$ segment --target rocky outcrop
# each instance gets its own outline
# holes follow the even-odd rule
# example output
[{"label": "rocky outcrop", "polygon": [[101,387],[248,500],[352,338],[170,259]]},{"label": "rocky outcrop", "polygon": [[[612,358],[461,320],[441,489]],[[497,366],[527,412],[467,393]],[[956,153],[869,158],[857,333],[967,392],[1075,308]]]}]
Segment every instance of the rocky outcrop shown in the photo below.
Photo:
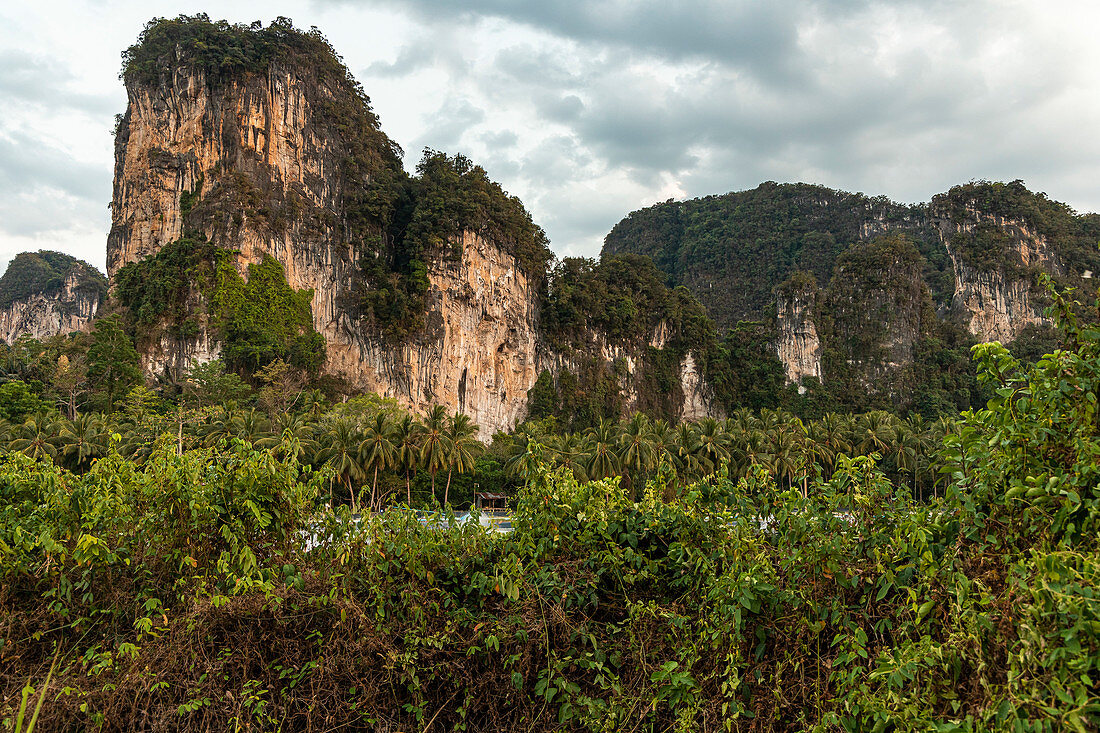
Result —
[{"label": "rocky outcrop", "polygon": [[0,281],[0,339],[10,344],[23,335],[42,340],[56,335],[89,330],[106,289],[106,283],[101,273],[86,263],[56,252],[41,252],[18,254]]},{"label": "rocky outcrop", "polygon": [[[299,38],[313,56],[276,55],[261,73],[254,64],[229,73],[197,62],[177,43],[160,43],[147,32],[146,45],[134,51],[125,75],[129,106],[118,128],[108,268],[111,275],[183,238],[208,241],[233,252],[238,273],[247,278],[249,265],[271,257],[281,264],[290,288],[310,291],[313,326],[326,342],[324,371],[358,389],[377,392],[421,412],[437,404],[471,416],[485,438],[525,417],[529,391],[543,368],[568,368],[567,361],[543,345],[539,336],[539,276],[515,258],[531,253],[506,235],[494,242],[491,226],[418,240],[416,255],[426,268],[421,328],[395,336],[354,311],[364,284],[362,261],[389,256],[384,268],[397,266],[394,244],[402,235],[394,219],[411,216],[405,196],[418,196],[411,188],[389,184],[405,180],[396,147],[379,129],[363,95],[327,47]],[[147,372],[181,372],[193,362],[216,358],[222,347],[208,323],[199,316],[197,329],[169,329],[144,343],[142,357]],[[684,415],[709,414],[706,386],[691,356],[681,360]],[[618,349],[596,348],[600,359],[630,365],[622,379],[625,403],[635,405],[637,355]],[[203,295],[192,290],[188,313],[206,313]],[[374,288],[393,287],[381,277]]]},{"label": "rocky outcrop", "polygon": [[822,346],[814,320],[814,305],[817,293],[816,283],[810,280],[799,283],[790,282],[776,290],[776,354],[785,369],[787,382],[801,385],[803,378],[812,377],[820,380],[822,375],[821,368]]},{"label": "rocky outcrop", "polygon": [[711,392],[694,360],[692,354],[688,353],[682,361],[680,373],[680,385],[683,398],[678,416],[680,420],[697,421],[707,417],[724,417],[723,413],[714,402]]},{"label": "rocky outcrop", "polygon": [[[476,235],[468,233],[462,237],[460,259],[438,256],[429,274],[431,286],[425,332],[401,344],[390,344],[360,335],[329,342],[327,368],[361,388],[391,397],[421,412],[438,403],[470,416],[480,427],[483,439],[498,430],[511,428],[526,415],[527,393],[538,376],[539,349],[536,329],[538,300],[532,282],[517,266],[514,258]],[[354,326],[343,313],[338,315],[337,332],[355,335]]]},{"label": "rocky outcrop", "polygon": [[[386,395],[418,411],[439,403],[471,416],[485,434],[511,427],[525,412],[527,391],[536,380],[536,292],[512,256],[472,233],[463,234],[457,262],[450,248],[431,263],[424,332],[393,344],[363,329],[342,303],[360,253],[343,239],[336,212],[341,210],[339,175],[342,150],[317,120],[303,81],[291,68],[274,69],[262,79],[225,81],[212,88],[201,71],[174,66],[168,84],[129,88],[129,107],[116,144],[116,170],[108,260],[111,274],[180,238],[188,226],[218,244],[236,250],[239,272],[269,254],[282,264],[290,287],[311,290],[314,326],[327,343],[326,372],[346,379],[352,386]],[[206,330],[183,340],[164,335],[142,355],[149,372],[174,371],[217,356],[219,346]],[[249,204],[235,201],[242,190],[258,197]]]},{"label": "rocky outcrop", "polygon": [[[1056,275],[1063,275],[1063,267],[1049,240],[1025,222],[981,211],[974,207],[965,207],[965,216],[940,216],[937,221],[937,231],[949,254],[955,279],[955,289],[951,306],[963,319],[969,331],[983,341],[1012,342],[1026,326],[1048,323],[1043,314],[1043,306],[1034,292],[1032,272],[1043,271]],[[979,263],[961,244],[965,237],[972,237],[982,229],[1001,246],[994,256]]]}]

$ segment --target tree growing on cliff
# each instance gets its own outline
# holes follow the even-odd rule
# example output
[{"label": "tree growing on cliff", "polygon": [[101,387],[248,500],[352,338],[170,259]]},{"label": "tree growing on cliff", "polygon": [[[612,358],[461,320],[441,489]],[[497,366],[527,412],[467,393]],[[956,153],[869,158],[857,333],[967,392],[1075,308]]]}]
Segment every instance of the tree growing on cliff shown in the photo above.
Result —
[{"label": "tree growing on cliff", "polygon": [[96,395],[108,412],[113,411],[116,399],[141,380],[140,360],[132,342],[123,329],[121,319],[116,313],[98,320],[92,336],[92,343],[87,356],[87,373]]}]

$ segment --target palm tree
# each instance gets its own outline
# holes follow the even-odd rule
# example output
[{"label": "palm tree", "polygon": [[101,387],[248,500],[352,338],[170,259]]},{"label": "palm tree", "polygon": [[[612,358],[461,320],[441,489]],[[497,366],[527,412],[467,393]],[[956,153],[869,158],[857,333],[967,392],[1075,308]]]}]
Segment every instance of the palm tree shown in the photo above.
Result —
[{"label": "palm tree", "polygon": [[504,465],[504,470],[508,475],[522,477],[525,482],[535,473],[540,460],[544,454],[540,447],[535,435],[531,434],[525,426],[513,436],[514,442],[509,451],[509,456]]},{"label": "palm tree", "polygon": [[104,455],[107,450],[107,444],[100,417],[95,414],[78,414],[76,418],[63,424],[58,435],[62,455],[76,471],[83,468],[86,461],[89,462],[94,458]]},{"label": "palm tree", "polygon": [[57,445],[59,441],[55,422],[50,415],[44,412],[40,412],[32,416],[28,417],[24,423],[14,430],[15,438],[9,443],[9,450],[21,452],[36,460],[54,459],[58,452]]},{"label": "palm tree", "polygon": [[357,426],[353,420],[346,418],[339,418],[330,424],[326,437],[329,443],[326,456],[326,463],[331,466],[349,491],[353,513],[358,513],[358,506],[352,482],[364,479],[365,475],[360,459],[359,449],[362,439]]},{"label": "palm tree", "polygon": [[262,449],[278,450],[283,451],[294,443],[296,447],[295,457],[302,462],[317,451],[317,445],[314,439],[314,426],[305,414],[301,413],[284,412],[276,415],[272,421],[270,434],[255,441],[255,446]]},{"label": "palm tree", "polygon": [[919,459],[923,451],[923,442],[920,437],[920,433],[914,431],[909,424],[902,422],[896,426],[896,436],[892,444],[891,454],[899,471],[910,474],[912,481],[912,491],[914,500],[918,499],[917,482]]},{"label": "palm tree", "polygon": [[650,429],[650,435],[651,443],[654,449],[655,461],[659,462],[661,458],[666,456],[671,458],[675,447],[675,432],[666,420],[659,419],[652,422]]},{"label": "palm tree", "polygon": [[859,452],[864,455],[876,452],[883,456],[886,452],[895,435],[892,415],[882,410],[877,410],[858,416],[856,426],[856,440]]},{"label": "palm tree", "polygon": [[450,454],[448,464],[448,474],[444,499],[444,505],[449,504],[449,489],[453,472],[464,473],[473,471],[478,457],[485,448],[476,438],[478,428],[466,414],[456,414],[451,421],[447,436],[450,443]]},{"label": "palm tree", "polygon": [[618,475],[620,468],[618,456],[615,450],[615,445],[617,441],[617,431],[614,423],[601,419],[599,426],[588,429],[587,433],[592,443],[592,451],[587,467],[587,473],[593,480]]},{"label": "palm tree", "polygon": [[588,481],[588,476],[585,468],[590,457],[588,450],[588,442],[582,435],[575,432],[552,437],[550,447],[556,456],[558,464],[571,470],[577,481]]},{"label": "palm tree", "polygon": [[716,420],[708,417],[703,419],[698,425],[698,433],[701,455],[716,468],[729,458],[729,452],[726,444],[727,438],[720,423]]},{"label": "palm tree", "polygon": [[372,472],[371,508],[380,508],[380,502],[377,497],[377,478],[379,470],[384,470],[393,465],[396,459],[396,449],[391,439],[392,431],[386,412],[379,411],[368,424],[364,432],[364,438],[360,446],[360,453],[364,470]]},{"label": "palm tree", "polygon": [[405,414],[393,427],[391,441],[394,446],[394,465],[404,472],[407,494],[407,504],[412,505],[410,472],[415,472],[418,466],[419,451],[418,438],[421,426],[416,423],[410,414]]},{"label": "palm tree", "polygon": [[829,412],[810,425],[809,435],[815,457],[820,459],[824,470],[827,477],[832,475],[835,470],[836,460],[839,455],[847,454],[852,450],[852,446],[847,437],[851,429],[851,423],[848,417]]},{"label": "palm tree", "polygon": [[266,416],[262,411],[252,408],[237,415],[232,419],[231,426],[235,435],[242,440],[253,443],[269,434],[270,424]]},{"label": "palm tree", "polygon": [[676,429],[676,436],[674,460],[676,465],[682,476],[686,479],[690,477],[698,478],[709,473],[708,461],[702,453],[697,431],[693,425],[685,422],[678,425]]},{"label": "palm tree", "polygon": [[451,449],[450,441],[447,431],[447,413],[444,407],[435,405],[425,419],[420,437],[420,450],[419,461],[422,467],[426,468],[431,475],[432,497],[436,500],[436,476],[439,470],[446,466]]},{"label": "palm tree", "polygon": [[217,413],[196,429],[202,440],[202,444],[209,447],[216,445],[221,441],[227,441],[236,435],[232,426],[240,413],[237,408],[226,405],[219,405]]},{"label": "palm tree", "polygon": [[734,411],[733,415],[726,420],[726,431],[732,435],[746,435],[752,431],[760,427],[759,422],[750,409],[743,407]]},{"label": "palm tree", "polygon": [[769,452],[771,456],[771,469],[777,481],[785,480],[788,487],[792,487],[794,479],[800,465],[800,459],[797,442],[794,431],[788,428],[776,428],[768,432],[769,444]]},{"label": "palm tree", "polygon": [[629,488],[633,489],[638,480],[643,478],[646,472],[656,463],[651,431],[648,419],[644,413],[636,413],[626,424],[618,438],[619,450],[618,457],[620,467],[625,470]]}]

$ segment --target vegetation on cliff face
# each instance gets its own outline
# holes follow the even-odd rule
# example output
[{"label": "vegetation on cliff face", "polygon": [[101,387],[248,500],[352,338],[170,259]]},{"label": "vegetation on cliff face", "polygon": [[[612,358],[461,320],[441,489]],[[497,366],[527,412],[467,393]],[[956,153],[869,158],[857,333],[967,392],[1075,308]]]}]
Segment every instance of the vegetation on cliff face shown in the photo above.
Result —
[{"label": "vegetation on cliff face", "polygon": [[[589,431],[591,458],[581,466],[574,437],[523,438],[511,466],[525,479],[514,501],[512,534],[494,535],[442,512],[426,524],[404,508],[360,519],[326,501],[357,460],[337,436],[353,425],[368,432],[385,405],[332,407],[324,436],[333,449],[327,467],[310,464],[311,435],[298,421],[313,408],[273,411],[286,427],[278,439],[253,442],[255,415],[237,414],[226,430],[218,410],[192,413],[214,438],[189,430],[181,447],[172,411],[159,412],[146,391],[134,390],[104,437],[94,420],[68,421],[64,442],[39,415],[22,424],[0,460],[0,716],[12,717],[27,679],[46,688],[39,729],[307,729],[321,724],[356,729],[780,731],[817,730],[1090,731],[1100,723],[1100,607],[1100,421],[1100,330],[1055,293],[1052,298],[1066,348],[1025,367],[997,343],[974,348],[979,379],[995,391],[987,407],[920,433],[943,449],[935,452],[889,415],[828,416],[810,426],[770,411],[676,429],[643,419]],[[915,489],[923,473],[941,477],[935,496]],[[456,429],[443,418],[432,432]]]},{"label": "vegetation on cliff face", "polygon": [[[602,420],[621,418],[624,407],[623,390],[636,394],[635,409],[666,417],[675,417],[683,400],[679,374],[684,357],[693,352],[700,362],[715,348],[714,325],[696,299],[684,288],[669,289],[650,258],[636,255],[607,255],[597,261],[584,258],[564,258],[549,273],[546,297],[541,312],[540,327],[549,344],[563,356],[564,367],[555,380],[548,372],[541,375],[529,398],[533,418],[552,415],[574,430],[594,426]],[[637,369],[630,375],[625,364],[608,363],[603,353],[618,351],[637,362]]]},{"label": "vegetation on cliff face", "polygon": [[838,255],[865,236],[890,230],[911,232],[921,251],[927,250],[929,264],[937,273],[950,266],[940,245],[922,229],[921,209],[894,203],[883,197],[872,198],[807,184],[781,184],[767,182],[751,190],[678,202],[670,201],[632,213],[613,228],[604,241],[608,253],[649,254],[673,284],[688,286],[722,330],[742,320],[760,320],[774,288],[797,271],[811,272],[819,282],[829,282]]},{"label": "vegetation on cliff face", "polygon": [[[982,404],[984,392],[969,374],[966,351],[973,339],[949,312],[955,277],[940,232],[958,228],[949,242],[962,262],[979,270],[998,270],[1010,279],[1024,279],[1035,288],[1036,302],[1043,303],[1037,264],[1025,268],[1018,253],[1021,233],[1008,226],[1014,222],[1048,241],[1054,261],[1048,269],[1064,271],[1059,281],[1081,287],[1085,271],[1100,272],[1100,216],[1077,216],[1069,207],[1027,190],[1022,182],[992,183],[982,181],[954,187],[925,206],[907,206],[810,185],[765,183],[753,190],[681,202],[671,201],[632,213],[614,228],[605,241],[605,253],[650,254],[670,284],[686,285],[707,307],[721,333],[736,328],[739,319],[758,318],[774,339],[772,304],[809,275],[822,284],[811,315],[823,347],[823,383],[803,384],[810,393],[798,398],[772,387],[773,401],[811,417],[824,409],[917,411],[930,417]],[[729,375],[712,364],[708,376],[720,385]],[[740,405],[740,397],[721,401]]]},{"label": "vegetation on cliff face", "polygon": [[116,295],[140,344],[149,345],[163,334],[182,339],[195,337],[201,328],[210,328],[222,346],[224,358],[231,368],[249,375],[280,358],[315,375],[324,360],[325,340],[313,329],[310,290],[296,291],[288,285],[282,266],[270,256],[248,267],[247,278],[242,278],[234,266],[234,254],[205,240],[187,237],[166,245],[154,255],[121,268],[116,277]]},{"label": "vegetation on cliff face", "polygon": [[[332,209],[314,206],[305,190],[287,189],[265,176],[263,164],[225,172],[215,181],[202,181],[180,198],[186,231],[208,231],[216,244],[231,246],[236,231],[244,225],[277,235],[293,229],[296,236],[347,239],[357,256],[358,271],[352,288],[343,295],[343,303],[364,326],[395,342],[416,334],[423,326],[428,267],[435,258],[453,256],[465,230],[482,236],[516,258],[518,267],[540,282],[551,257],[544,234],[516,198],[508,195],[469,159],[426,150],[413,178],[402,169],[400,148],[382,132],[368,98],[326,39],[315,29],[305,32],[281,16],[269,25],[236,25],[199,15],[149,21],[137,42],[125,52],[122,75],[129,87],[168,85],[173,70],[184,69],[203,74],[211,95],[230,89],[232,84],[264,83],[270,70],[287,70],[300,80],[314,117],[308,122],[319,130],[333,158]],[[121,120],[119,133],[125,137],[129,120]],[[228,145],[240,144],[230,135]]]},{"label": "vegetation on cliff face", "polygon": [[37,253],[26,252],[18,254],[12,259],[0,280],[0,308],[7,308],[15,302],[25,300],[35,295],[53,296],[59,292],[67,279],[75,273],[77,277],[76,289],[85,293],[90,297],[102,298],[107,288],[106,278],[89,264],[65,254],[41,249]]},{"label": "vegetation on cliff face", "polygon": [[952,240],[966,263],[979,269],[1001,271],[1019,276],[1022,266],[1015,241],[995,222],[988,221],[994,217],[1022,224],[1049,242],[1058,264],[1072,283],[1079,286],[1081,276],[1085,271],[1100,272],[1100,252],[1096,246],[1100,236],[1100,214],[1078,215],[1069,205],[1049,199],[1045,193],[1029,191],[1020,179],[1009,183],[980,181],[952,187],[947,193],[934,197],[930,207],[934,214],[947,217],[955,222],[976,224],[971,231],[957,233]]},{"label": "vegetation on cliff face", "polygon": [[509,195],[496,183],[490,180],[484,170],[463,155],[448,156],[437,151],[425,150],[414,177],[405,181],[398,195],[393,223],[387,231],[388,246],[369,248],[359,263],[359,277],[345,301],[362,319],[366,325],[376,327],[390,340],[400,340],[418,332],[423,326],[425,299],[429,286],[428,271],[434,260],[455,261],[460,259],[464,232],[479,236],[515,259],[517,268],[527,275],[536,289],[541,288],[552,255],[544,231],[535,224],[518,198]]}]

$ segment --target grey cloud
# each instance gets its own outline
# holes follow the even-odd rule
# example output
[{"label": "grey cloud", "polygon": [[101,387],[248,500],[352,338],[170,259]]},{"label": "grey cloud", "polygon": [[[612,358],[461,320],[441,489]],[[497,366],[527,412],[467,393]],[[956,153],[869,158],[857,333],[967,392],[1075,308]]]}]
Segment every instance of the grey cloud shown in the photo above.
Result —
[{"label": "grey cloud", "polygon": [[0,50],[0,96],[9,104],[15,101],[58,108],[67,108],[99,116],[111,114],[114,110],[114,100],[88,94],[72,89],[69,85],[74,76],[61,64],[26,52],[14,49]]},{"label": "grey cloud", "polygon": [[21,131],[0,133],[0,194],[8,195],[39,186],[56,189],[77,198],[100,200],[105,204],[110,197],[109,186],[109,175],[97,166],[75,160],[67,153]]},{"label": "grey cloud", "polygon": [[[515,2],[511,0],[471,0],[459,4],[448,0],[379,0],[374,3],[416,12],[421,20],[431,23],[443,19],[473,22],[483,18],[499,18],[565,38],[612,45],[625,51],[640,51],[675,60],[704,58],[741,66],[760,78],[774,81],[801,76],[798,23],[819,13],[850,14],[872,4],[867,0],[768,0],[707,0],[692,3],[663,0],[619,0],[604,2],[585,0],[565,0],[534,2]],[[328,0],[339,5],[347,0]]]},{"label": "grey cloud", "polygon": [[444,101],[435,113],[430,114],[431,124],[417,142],[416,151],[425,146],[452,153],[461,143],[463,137],[471,128],[485,120],[485,111],[472,103],[468,98],[452,97]]},{"label": "grey cloud", "polygon": [[502,130],[500,131],[487,132],[481,135],[480,139],[486,147],[493,149],[505,149],[514,148],[519,140],[518,134],[511,130]]}]

